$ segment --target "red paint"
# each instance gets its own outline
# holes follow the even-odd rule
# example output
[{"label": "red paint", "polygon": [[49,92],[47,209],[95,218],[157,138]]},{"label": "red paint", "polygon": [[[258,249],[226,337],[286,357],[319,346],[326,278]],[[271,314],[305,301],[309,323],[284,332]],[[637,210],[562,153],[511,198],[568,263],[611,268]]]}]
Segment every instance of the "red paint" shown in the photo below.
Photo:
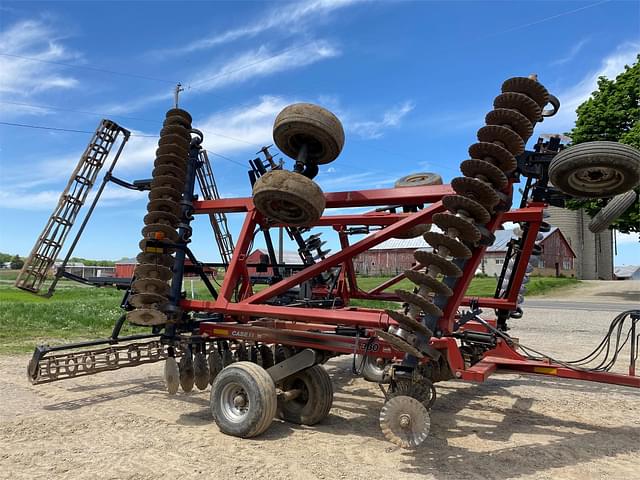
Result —
[{"label": "red paint", "polygon": [[[374,329],[383,329],[395,323],[383,310],[351,307],[328,309],[274,306],[265,303],[270,299],[334,266],[342,267],[337,289],[344,301],[354,298],[398,301],[397,296],[383,291],[403,279],[403,273],[366,293],[358,288],[354,260],[356,256],[413,226],[431,222],[432,214],[445,210],[440,198],[453,192],[450,185],[326,193],[327,208],[342,208],[367,206],[428,204],[426,208],[411,214],[395,214],[375,211],[362,214],[325,215],[315,225],[332,226],[339,236],[341,251],[257,293],[253,293],[249,280],[257,271],[247,263],[257,263],[256,252],[250,253],[253,233],[264,220],[254,207],[250,198],[228,199],[194,202],[195,214],[247,212],[233,256],[216,301],[183,300],[180,305],[187,311],[202,311],[224,313],[225,322],[207,322],[200,325],[200,334],[224,338],[261,340],[270,343],[283,343],[344,354],[359,351],[363,353],[365,339],[335,334],[335,326],[360,327],[372,336]],[[484,253],[484,248],[478,248],[466,263],[438,326],[445,336],[431,339],[431,345],[445,355],[455,377],[466,380],[483,381],[499,368],[640,387],[640,378],[636,376],[576,371],[552,363],[529,360],[501,341],[479,363],[470,367],[465,365],[456,340],[446,335],[452,331],[459,307],[471,302],[465,293]],[[493,232],[504,222],[531,221],[531,234],[523,248],[525,258],[529,257],[542,217],[544,204],[532,204],[527,207],[499,214],[486,227]],[[513,309],[525,272],[526,262],[521,262],[513,275],[514,281],[507,299],[477,298],[480,306],[486,309]],[[386,227],[352,244],[343,232],[349,227],[364,225]],[[377,339],[371,343],[378,349],[371,355],[401,358],[402,354]],[[486,326],[471,321],[465,328],[486,332]]]}]

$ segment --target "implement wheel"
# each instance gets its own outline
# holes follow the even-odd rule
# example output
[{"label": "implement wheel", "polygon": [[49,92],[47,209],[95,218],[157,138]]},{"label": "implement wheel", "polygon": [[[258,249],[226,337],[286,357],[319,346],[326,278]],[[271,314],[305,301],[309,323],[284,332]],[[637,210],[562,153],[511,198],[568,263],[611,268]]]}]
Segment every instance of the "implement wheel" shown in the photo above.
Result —
[{"label": "implement wheel", "polygon": [[[425,172],[421,172],[405,176],[397,180],[394,185],[394,188],[424,186],[441,185],[443,182],[441,176],[435,173]],[[415,238],[422,235],[430,230],[431,226],[430,224],[423,224],[414,226],[401,233],[396,234],[393,238],[406,239]]]},{"label": "implement wheel", "polygon": [[268,218],[282,224],[296,226],[305,226],[313,224],[321,217],[326,204],[324,194],[318,185],[312,180],[298,173],[284,170],[273,170],[258,179],[253,188],[253,201],[258,211]]},{"label": "implement wheel", "polygon": [[303,145],[307,146],[307,158],[309,163],[322,164],[330,163],[338,157],[344,144],[344,132],[341,122],[334,114],[319,106],[306,103],[298,103],[286,107],[278,115],[274,123],[273,136],[275,143],[282,152],[293,159],[297,159]]},{"label": "implement wheel", "polygon": [[395,188],[404,187],[426,186],[439,185],[443,184],[442,178],[439,174],[427,172],[422,172],[420,173],[416,173],[405,176],[397,180],[394,185]]},{"label": "implement wheel", "polygon": [[278,409],[280,418],[293,423],[305,425],[313,425],[323,420],[328,414],[332,406],[333,398],[333,389],[330,377],[322,366],[316,365],[285,378],[280,386],[284,392],[295,390],[299,390],[298,396],[288,401],[279,401]]},{"label": "implement wheel", "polygon": [[549,178],[554,185],[565,193],[577,197],[597,198],[614,196],[632,189],[640,183],[640,152],[634,148],[617,142],[595,141],[576,145],[568,148],[557,154],[551,162],[549,169]]},{"label": "implement wheel", "polygon": [[237,362],[222,370],[217,376],[212,386],[210,401],[210,406],[213,417],[220,430],[226,434],[243,438],[254,437],[264,432],[272,422],[277,410],[277,401],[275,385],[270,375],[262,368],[250,362]]},{"label": "implement wheel", "polygon": [[633,190],[629,191],[614,197],[593,217],[588,226],[589,230],[593,233],[599,233],[605,230],[616,220],[630,208],[636,202],[637,196],[636,192]]}]

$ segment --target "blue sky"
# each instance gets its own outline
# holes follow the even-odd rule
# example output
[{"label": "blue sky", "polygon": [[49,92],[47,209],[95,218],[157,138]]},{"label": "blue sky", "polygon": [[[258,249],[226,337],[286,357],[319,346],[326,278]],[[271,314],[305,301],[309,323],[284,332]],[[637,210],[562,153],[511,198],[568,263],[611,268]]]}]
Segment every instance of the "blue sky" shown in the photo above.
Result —
[{"label": "blue sky", "polygon": [[[194,115],[194,126],[204,131],[206,148],[227,158],[210,156],[222,196],[248,196],[251,191],[244,166],[260,147],[270,143],[273,118],[287,104],[299,101],[318,103],[337,113],[346,128],[346,145],[338,161],[323,167],[317,181],[325,191],[388,187],[401,176],[418,171],[435,171],[448,180],[454,177],[504,78],[533,73],[562,101],[562,113],[538,126],[535,133],[564,132],[572,127],[576,108],[594,89],[598,75],[614,77],[640,52],[640,2],[363,2],[347,0],[310,0],[298,3],[276,2],[0,2],[0,91],[0,121],[79,130],[94,131],[101,117],[109,117],[139,135],[156,135],[171,101],[175,81],[186,85],[180,104]],[[0,251],[27,255],[91,135],[0,125]],[[145,194],[109,187],[76,252],[77,256],[112,259],[135,255],[146,204]],[[129,180],[149,177],[154,159],[155,138],[135,137],[128,143],[115,174]],[[203,260],[218,258],[206,218],[196,220],[193,249]],[[640,248],[636,236],[620,236],[616,264],[638,263]],[[230,224],[236,232],[243,218],[234,214]]]}]

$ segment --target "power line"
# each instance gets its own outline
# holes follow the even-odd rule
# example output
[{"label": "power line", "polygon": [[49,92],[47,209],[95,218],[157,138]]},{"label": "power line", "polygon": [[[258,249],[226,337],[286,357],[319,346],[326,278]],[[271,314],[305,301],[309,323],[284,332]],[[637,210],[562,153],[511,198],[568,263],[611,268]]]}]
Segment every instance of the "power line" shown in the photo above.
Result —
[{"label": "power line", "polygon": [[[8,122],[0,121],[0,125],[3,125],[16,127],[37,129],[67,132],[73,133],[94,134],[94,131],[79,130],[37,125],[17,123]],[[210,150],[205,150],[209,153],[215,156],[223,159],[240,166],[246,169],[246,165],[232,159],[221,154],[214,152]],[[131,136],[139,137],[154,138],[158,138],[158,135],[151,135],[131,134]]]},{"label": "power line", "polygon": [[81,69],[110,74],[128,77],[137,78],[160,82],[175,84],[180,82],[150,76],[116,71],[83,65],[77,65],[47,60],[14,54],[4,53],[0,53],[0,56],[15,58],[17,58],[34,62],[49,64],[71,68]]},{"label": "power line", "polygon": [[240,166],[246,169],[248,165],[242,164],[242,163],[225,156],[215,152],[205,149],[207,153],[211,154],[215,156],[223,159]]},{"label": "power line", "polygon": [[[136,117],[132,117],[87,111],[85,110],[78,110],[55,106],[6,101],[0,101],[0,103],[14,105],[63,111],[78,113],[106,118],[120,118],[132,120],[148,122],[158,124],[160,121],[149,119]],[[207,134],[231,140],[249,145],[258,148],[262,146],[245,140],[228,135],[213,131],[207,131]],[[132,136],[146,136],[151,137],[151,135],[132,134]],[[27,124],[15,124],[12,126],[25,125]],[[81,132],[84,133],[94,133],[92,132]]]},{"label": "power line", "polygon": [[17,127],[37,129],[59,131],[77,133],[83,133],[92,134],[96,132],[81,130],[69,129],[53,127],[45,126],[32,125],[28,124],[15,123],[0,121],[0,125],[3,125]]},{"label": "power line", "polygon": [[0,103],[4,104],[37,108],[53,110],[64,111],[102,117],[109,117],[120,118],[130,120],[140,121],[147,122],[159,123],[159,120],[154,120],[136,117],[132,117],[114,114],[101,113],[67,108],[56,106],[38,104],[34,104],[19,102],[14,102],[10,101],[0,100]]}]

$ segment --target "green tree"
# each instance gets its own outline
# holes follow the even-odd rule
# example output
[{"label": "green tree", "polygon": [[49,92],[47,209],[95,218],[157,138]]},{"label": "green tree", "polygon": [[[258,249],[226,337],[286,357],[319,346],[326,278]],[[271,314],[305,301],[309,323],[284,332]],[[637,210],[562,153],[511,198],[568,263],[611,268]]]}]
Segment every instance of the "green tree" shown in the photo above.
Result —
[{"label": "green tree", "polygon": [[[640,150],[640,53],[634,64],[628,67],[613,80],[601,76],[598,81],[598,89],[583,103],[576,110],[577,116],[576,125],[568,135],[572,138],[574,144],[592,141],[616,141],[627,144]],[[610,226],[624,233],[640,232],[640,199],[617,220]],[[576,209],[584,208],[590,216],[594,216],[608,201],[603,199],[591,199],[593,200],[573,201],[568,202],[569,208]],[[636,192],[640,194],[640,188],[636,188]]]},{"label": "green tree", "polygon": [[24,262],[18,255],[15,255],[11,260],[10,267],[15,270],[23,268]]}]

